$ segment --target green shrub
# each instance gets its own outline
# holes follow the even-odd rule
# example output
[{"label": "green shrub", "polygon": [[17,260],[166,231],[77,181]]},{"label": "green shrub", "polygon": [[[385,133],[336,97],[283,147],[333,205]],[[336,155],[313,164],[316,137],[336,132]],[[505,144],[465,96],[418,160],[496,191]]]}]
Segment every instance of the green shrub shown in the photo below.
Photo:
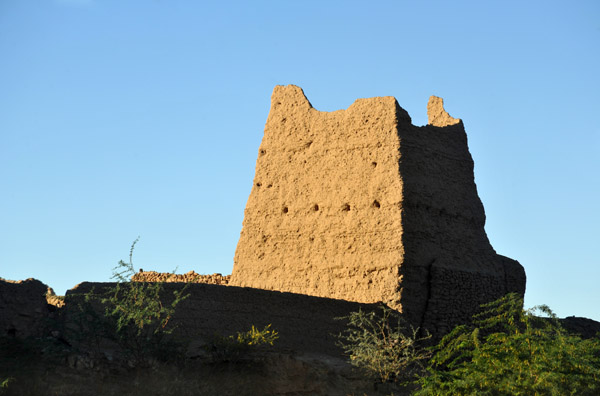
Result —
[{"label": "green shrub", "polygon": [[[131,277],[136,273],[133,263],[133,251],[139,238],[132,243],[129,256],[129,262],[120,261],[113,271],[112,279],[116,280],[116,285],[101,293],[97,293],[93,290],[86,294],[80,308],[81,312],[92,324],[84,336],[89,336],[99,343],[106,337],[113,339],[122,349],[127,359],[135,365],[145,364],[152,358],[166,358],[171,354],[175,354],[176,345],[165,337],[176,328],[169,324],[178,305],[190,295],[184,293],[189,284],[179,290],[173,292],[173,299],[170,304],[164,305],[161,298],[163,287],[163,282],[130,282]],[[104,309],[104,316],[99,316],[95,307],[99,303]]]},{"label": "green shrub", "polygon": [[418,337],[418,329],[406,326],[399,313],[381,305],[381,313],[373,312],[366,313],[360,310],[340,319],[348,319],[348,328],[337,337],[341,340],[338,343],[349,356],[351,364],[360,368],[369,376],[381,382],[392,382],[405,383],[413,380],[415,375],[424,369],[423,363],[429,356],[429,352],[420,346],[422,342],[430,337]]},{"label": "green shrub", "polygon": [[258,330],[254,325],[248,332],[239,332],[234,336],[229,336],[215,335],[211,341],[205,347],[211,357],[213,362],[237,362],[248,355],[251,351],[263,346],[270,345],[271,347],[278,338],[278,333],[271,329],[271,323],[262,330]]},{"label": "green shrub", "polygon": [[[443,338],[436,348],[426,374],[420,378],[421,388],[416,395],[431,395],[600,395],[600,339],[584,340],[577,336],[568,334],[561,326],[556,317],[547,306],[539,306],[524,312],[522,299],[515,294],[510,294],[496,301],[482,306],[483,311],[474,317],[474,326],[459,326]],[[540,317],[535,315],[543,314],[547,317]]]},{"label": "green shrub", "polygon": [[13,377],[9,377],[1,380],[0,381],[0,394],[3,393],[4,389],[8,388],[9,383],[13,381]]}]

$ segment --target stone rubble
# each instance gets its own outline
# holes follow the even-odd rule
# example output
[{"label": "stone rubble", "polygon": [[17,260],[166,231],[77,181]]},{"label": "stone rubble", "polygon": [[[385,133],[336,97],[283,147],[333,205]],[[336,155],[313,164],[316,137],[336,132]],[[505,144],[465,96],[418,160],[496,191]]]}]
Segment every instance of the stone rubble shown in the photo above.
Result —
[{"label": "stone rubble", "polygon": [[211,275],[200,275],[194,271],[190,271],[184,274],[165,273],[161,273],[153,271],[141,271],[132,276],[131,280],[135,282],[171,282],[194,283],[200,283],[221,285],[225,285],[229,284],[231,275],[223,275],[219,273],[215,273]]}]

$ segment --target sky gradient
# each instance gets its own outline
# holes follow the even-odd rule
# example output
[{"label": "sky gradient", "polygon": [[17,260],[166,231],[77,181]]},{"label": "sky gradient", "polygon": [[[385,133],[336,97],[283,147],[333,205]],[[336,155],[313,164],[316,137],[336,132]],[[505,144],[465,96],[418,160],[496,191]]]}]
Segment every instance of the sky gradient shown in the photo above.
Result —
[{"label": "sky gradient", "polygon": [[600,2],[596,1],[425,1],[421,2],[283,1],[232,2],[79,0],[0,0],[0,277],[11,279],[39,278],[61,294],[81,281],[108,281],[117,262],[127,258],[132,241],[138,237],[133,264],[146,270],[230,274],[274,85],[298,84],[318,111],[331,111],[348,107],[358,98],[394,95],[416,125],[426,125],[426,104],[430,95],[442,96],[449,114],[464,121],[475,166],[475,181],[487,214],[486,232],[496,252],[518,260],[527,272],[526,307],[546,303],[560,316],[584,316],[600,321],[600,261],[599,257],[600,191]]}]

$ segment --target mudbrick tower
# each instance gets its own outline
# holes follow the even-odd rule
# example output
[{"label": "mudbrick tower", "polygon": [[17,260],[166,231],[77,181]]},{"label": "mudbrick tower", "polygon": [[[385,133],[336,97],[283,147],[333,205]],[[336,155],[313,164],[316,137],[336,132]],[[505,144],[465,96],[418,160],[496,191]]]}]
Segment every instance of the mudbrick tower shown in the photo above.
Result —
[{"label": "mudbrick tower", "polygon": [[523,267],[516,261],[497,254],[490,244],[484,229],[485,213],[474,183],[473,163],[462,121],[447,115],[441,98],[431,97],[427,106],[429,123],[422,127],[414,126],[408,113],[400,107],[394,97],[380,97],[356,100],[348,109],[323,113],[313,108],[300,87],[291,86],[275,86],[262,142],[259,149],[253,187],[246,206],[243,226],[235,255],[231,284],[362,302],[382,302],[400,311],[413,323],[436,333],[448,331],[454,324],[468,320],[481,304],[510,292],[524,293],[526,280]]}]

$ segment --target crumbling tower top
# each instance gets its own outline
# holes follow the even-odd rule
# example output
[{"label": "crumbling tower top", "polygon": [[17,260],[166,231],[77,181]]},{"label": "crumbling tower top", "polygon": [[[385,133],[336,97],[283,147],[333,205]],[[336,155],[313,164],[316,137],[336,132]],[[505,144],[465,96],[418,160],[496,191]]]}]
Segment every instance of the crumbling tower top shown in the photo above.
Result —
[{"label": "crumbling tower top", "polygon": [[435,96],[430,96],[427,106],[428,124],[437,127],[445,127],[450,125],[454,125],[458,124],[462,122],[460,119],[456,119],[450,116],[445,110],[443,104],[443,99],[439,97]]}]

